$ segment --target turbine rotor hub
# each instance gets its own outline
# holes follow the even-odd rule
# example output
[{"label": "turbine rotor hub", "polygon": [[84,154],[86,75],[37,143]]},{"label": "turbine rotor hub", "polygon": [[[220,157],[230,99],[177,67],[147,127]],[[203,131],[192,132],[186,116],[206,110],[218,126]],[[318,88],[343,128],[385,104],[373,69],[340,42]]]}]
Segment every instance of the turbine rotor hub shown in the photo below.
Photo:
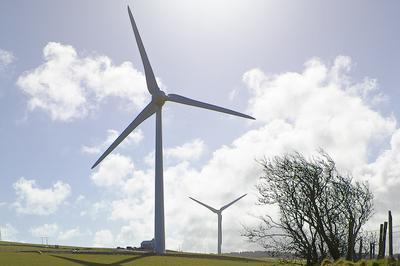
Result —
[{"label": "turbine rotor hub", "polygon": [[167,96],[166,95],[163,91],[161,91],[155,95],[152,96],[152,100],[156,105],[161,107],[161,105],[162,107],[167,99]]}]

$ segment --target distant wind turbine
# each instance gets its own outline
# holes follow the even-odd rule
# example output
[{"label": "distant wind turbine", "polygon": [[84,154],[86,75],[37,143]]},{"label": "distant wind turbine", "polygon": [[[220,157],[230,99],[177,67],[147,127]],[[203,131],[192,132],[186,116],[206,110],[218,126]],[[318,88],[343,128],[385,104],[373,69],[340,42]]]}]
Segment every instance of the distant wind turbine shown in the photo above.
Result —
[{"label": "distant wind turbine", "polygon": [[248,194],[245,194],[240,197],[236,199],[228,204],[225,205],[218,210],[199,201],[191,197],[188,197],[192,200],[207,208],[218,215],[218,255],[221,255],[222,237],[222,211],[224,210],[241,199],[242,198],[246,196]]},{"label": "distant wind turbine", "polygon": [[147,88],[152,97],[151,101],[116,139],[104,153],[99,158],[92,167],[92,170],[125,139],[132,131],[144,121],[155,113],[156,117],[155,173],[155,238],[155,252],[160,255],[165,253],[165,239],[164,216],[164,202],[163,179],[163,160],[162,137],[162,107],[166,101],[174,102],[220,112],[250,119],[254,119],[253,117],[231,110],[191,99],[175,94],[166,94],[159,88],[140,36],[129,6],[128,11],[131,23],[144,68],[146,80]]}]

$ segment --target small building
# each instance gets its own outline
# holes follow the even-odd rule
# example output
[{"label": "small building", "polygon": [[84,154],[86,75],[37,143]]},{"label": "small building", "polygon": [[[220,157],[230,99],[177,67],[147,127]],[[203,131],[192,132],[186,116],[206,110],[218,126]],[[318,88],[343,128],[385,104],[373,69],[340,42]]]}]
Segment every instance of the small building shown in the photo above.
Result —
[{"label": "small building", "polygon": [[141,242],[141,249],[148,249],[153,250],[154,248],[154,239],[150,240],[146,240]]}]

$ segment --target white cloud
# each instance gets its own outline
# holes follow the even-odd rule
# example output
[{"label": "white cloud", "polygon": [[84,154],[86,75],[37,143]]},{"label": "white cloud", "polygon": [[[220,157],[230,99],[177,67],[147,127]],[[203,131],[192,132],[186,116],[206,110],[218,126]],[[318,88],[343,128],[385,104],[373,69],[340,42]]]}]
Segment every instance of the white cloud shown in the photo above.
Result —
[{"label": "white cloud", "polygon": [[85,199],[85,196],[81,195],[80,195],[76,198],[75,203],[79,203]]},{"label": "white cloud", "polygon": [[123,156],[119,154],[109,154],[99,166],[98,170],[91,175],[91,178],[94,183],[99,186],[117,186],[122,184],[132,173],[134,169],[134,165],[132,161],[127,157]]},{"label": "white cloud", "polygon": [[346,74],[350,67],[350,59],[346,57],[338,57],[331,68],[324,64],[319,59],[314,59],[306,63],[306,69],[301,73],[286,73],[276,76],[267,76],[260,70],[256,69],[248,71],[243,78],[249,89],[252,96],[249,102],[249,111],[260,121],[270,126],[280,120],[294,131],[285,142],[295,149],[304,150],[303,146],[307,146],[313,149],[317,146],[323,147],[339,160],[338,162],[344,169],[351,169],[367,160],[369,144],[374,141],[381,141],[389,136],[394,130],[397,122],[391,117],[384,117],[370,107],[363,99],[366,90],[373,91],[371,83],[352,83],[350,79]]},{"label": "white cloud", "polygon": [[81,150],[83,153],[90,154],[97,154],[101,152],[101,149],[97,146],[84,146],[86,145],[82,146]]},{"label": "white cloud", "polygon": [[116,200],[112,202],[112,208],[111,219],[116,220],[120,219],[123,220],[129,220],[137,218],[137,214],[141,212],[137,212],[139,204],[138,204],[137,200],[126,199]]},{"label": "white cloud", "polygon": [[19,232],[18,231],[15,227],[8,223],[4,225],[0,225],[1,236],[1,240],[4,241],[17,241],[16,235],[17,236]]},{"label": "white cloud", "polygon": [[131,106],[138,107],[142,107],[145,103],[147,92],[144,75],[135,69],[130,62],[124,62],[120,65],[114,65],[109,57],[100,55],[92,56],[80,56],[72,46],[54,42],[50,42],[43,48],[44,63],[36,68],[25,73],[18,78],[17,84],[28,98],[28,109],[32,111],[36,109],[42,110],[49,114],[53,120],[64,121],[69,121],[85,117],[101,102],[111,97],[116,97],[124,100]]},{"label": "white cloud", "polygon": [[155,163],[155,152],[153,151],[149,153],[144,157],[143,161],[149,166],[153,167]]},{"label": "white cloud", "polygon": [[[112,129],[108,129],[107,132],[107,136],[105,140],[101,143],[97,145],[91,146],[82,146],[82,149],[81,149],[83,153],[92,154],[99,154],[100,152],[104,152],[120,134],[118,131]],[[125,148],[131,145],[136,144],[137,144],[143,140],[144,136],[143,131],[140,129],[136,129],[136,130],[130,133],[118,147],[121,148]]]},{"label": "white cloud", "polygon": [[93,245],[95,247],[113,247],[114,245],[114,238],[112,232],[109,230],[99,230],[101,231],[97,231],[94,236]]},{"label": "white cloud", "polygon": [[[143,131],[140,129],[136,129],[135,131],[131,132],[129,136],[125,139],[122,148],[124,145],[137,144],[143,140],[144,136]],[[119,136],[119,133],[118,134]]]},{"label": "white cloud", "polygon": [[[152,214],[151,210],[152,210],[154,200],[150,202],[147,197],[139,196],[135,199],[133,199],[128,197],[121,199],[113,201],[111,207],[111,213],[110,220],[124,220],[128,221],[133,219],[135,220],[139,220],[143,222],[141,216],[147,217]],[[140,188],[136,190],[143,191]],[[143,199],[148,200],[143,202]],[[144,195],[148,195],[145,192]]]},{"label": "white cloud", "polygon": [[238,91],[237,89],[233,89],[232,92],[231,90],[228,96],[229,100],[232,101],[238,96]]},{"label": "white cloud", "polygon": [[12,52],[1,49],[0,50],[0,69],[14,62],[16,58],[15,57]]},{"label": "white cloud", "polygon": [[36,227],[30,229],[31,234],[35,237],[54,237],[58,234],[59,230],[59,226],[57,224],[53,223],[54,224],[46,224]]},{"label": "white cloud", "polygon": [[109,203],[103,200],[103,201],[98,202],[94,203],[92,208],[92,212],[91,212],[94,216],[100,212],[104,211],[105,210],[109,207]]},{"label": "white cloud", "polygon": [[116,237],[116,243],[120,246],[136,246],[136,247],[140,246],[141,241],[146,240],[151,240],[153,237],[153,225],[149,223],[144,222],[140,220],[130,221],[127,225],[121,227],[120,231]]},{"label": "white cloud", "polygon": [[61,230],[61,229],[58,224],[54,223],[50,224],[44,224],[40,226],[34,227],[30,229],[30,232],[32,236],[37,238],[44,237],[52,238],[54,243],[54,239],[64,241],[72,239],[83,236],[84,235],[80,230],[78,227],[70,229],[65,230]]},{"label": "white cloud", "polygon": [[200,157],[203,153],[205,149],[205,145],[203,141],[199,139],[195,139],[195,140],[173,148],[169,148],[164,151],[165,156],[173,158],[180,160],[195,160],[200,158]]},{"label": "white cloud", "polygon": [[28,180],[22,177],[18,181],[13,184],[13,186],[16,192],[17,198],[16,202],[12,205],[14,205],[18,213],[39,215],[48,215],[54,213],[70,194],[71,190],[70,186],[68,184],[61,181],[57,181],[51,188],[47,188],[43,189],[38,187],[35,180]]},{"label": "white cloud", "polygon": [[97,202],[93,203],[89,203],[84,210],[80,211],[79,215],[82,216],[87,216],[91,218],[93,220],[97,220],[102,217],[109,211],[110,203],[108,200],[104,200]]},{"label": "white cloud", "polygon": [[[185,143],[181,145],[170,148],[163,149],[163,154],[166,159],[177,160],[179,161],[184,160],[197,160],[203,155],[206,150],[206,146],[203,140],[199,139],[195,139]],[[149,153],[144,157],[144,161],[147,165],[152,166],[154,165],[155,157],[154,151]]]},{"label": "white cloud", "polygon": [[61,231],[58,236],[58,239],[61,240],[68,240],[73,239],[79,237],[83,235],[80,231],[79,228],[74,228],[65,231]]},{"label": "white cloud", "polygon": [[[250,70],[244,74],[243,79],[250,91],[249,112],[257,118],[252,129],[239,136],[231,144],[223,146],[213,152],[210,159],[198,170],[188,160],[165,167],[164,175],[166,238],[167,248],[176,249],[180,247],[186,251],[216,252],[217,222],[215,215],[203,207],[189,200],[187,196],[193,196],[217,208],[246,192],[250,194],[225,211],[223,221],[223,251],[257,249],[240,236],[241,224],[254,223],[252,215],[261,212],[276,213],[276,208],[266,208],[256,205],[256,192],[254,187],[260,174],[260,168],[254,159],[279,155],[296,150],[303,153],[307,156],[312,154],[319,148],[324,148],[345,172],[354,173],[363,169],[362,178],[373,179],[377,186],[389,188],[389,183],[398,189],[397,157],[400,141],[397,133],[392,136],[396,128],[396,120],[392,117],[386,117],[372,108],[371,101],[379,92],[375,82],[366,82],[367,78],[358,83],[350,78],[351,61],[349,57],[338,57],[332,65],[324,64],[320,59],[313,59],[306,63],[303,72],[289,72],[276,75],[267,75],[259,69]],[[137,243],[152,236],[135,233],[136,228],[153,228],[154,184],[154,170],[150,165],[148,169],[135,169],[132,176],[126,175],[122,180],[117,198],[113,200],[110,210],[110,219],[115,220],[130,221],[121,231],[127,232],[130,241]],[[384,145],[392,137],[391,148],[380,156],[374,163],[369,161],[373,147]],[[116,236],[118,241],[124,241],[123,237]],[[388,162],[394,167],[387,167]]]},{"label": "white cloud", "polygon": [[362,165],[354,170],[355,177],[362,177],[360,178],[368,181],[375,195],[375,208],[376,214],[373,218],[370,224],[375,227],[374,229],[378,228],[379,223],[387,217],[386,211],[390,210],[394,213],[400,213],[400,207],[398,203],[400,200],[400,195],[398,192],[400,188],[400,129],[397,129],[391,137],[390,146],[379,155],[376,160],[368,164]]}]

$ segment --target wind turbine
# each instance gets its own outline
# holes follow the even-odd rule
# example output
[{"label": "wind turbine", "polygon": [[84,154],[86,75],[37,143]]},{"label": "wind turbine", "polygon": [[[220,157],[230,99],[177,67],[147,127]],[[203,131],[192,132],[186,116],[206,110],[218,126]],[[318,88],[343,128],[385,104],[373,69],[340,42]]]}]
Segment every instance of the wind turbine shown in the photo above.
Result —
[{"label": "wind turbine", "polygon": [[218,255],[221,255],[222,237],[222,211],[224,210],[241,199],[242,198],[246,196],[248,194],[245,194],[243,195],[231,202],[225,205],[218,210],[195,199],[191,197],[188,197],[192,200],[207,208],[218,215]]},{"label": "wind turbine", "polygon": [[151,101],[116,139],[104,153],[99,158],[92,167],[92,170],[125,139],[132,131],[144,121],[155,113],[156,115],[156,140],[155,149],[155,228],[155,252],[160,255],[165,253],[165,239],[164,216],[164,202],[163,179],[163,160],[162,137],[162,107],[166,101],[174,102],[220,112],[250,119],[254,119],[253,117],[231,110],[191,99],[175,94],[165,94],[159,87],[147,56],[138,30],[130,9],[128,5],[128,11],[131,23],[144,68],[147,88],[152,97]]}]

